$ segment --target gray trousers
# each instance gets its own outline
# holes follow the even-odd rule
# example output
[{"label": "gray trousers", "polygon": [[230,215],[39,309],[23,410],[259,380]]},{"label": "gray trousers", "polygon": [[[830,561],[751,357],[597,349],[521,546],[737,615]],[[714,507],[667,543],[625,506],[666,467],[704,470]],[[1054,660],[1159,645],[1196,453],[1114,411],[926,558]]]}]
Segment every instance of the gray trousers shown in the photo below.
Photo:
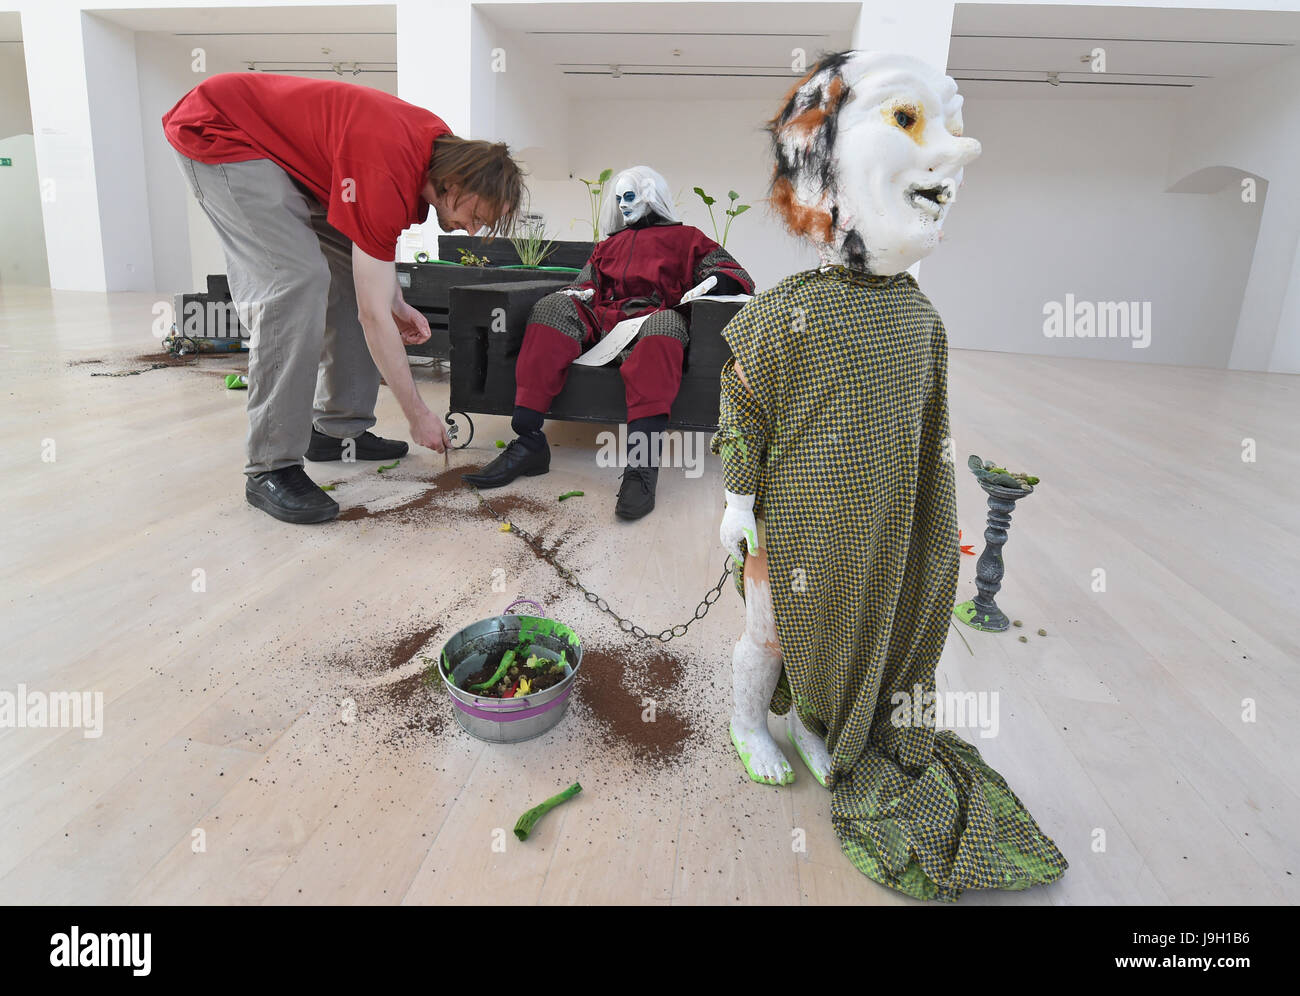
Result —
[{"label": "gray trousers", "polygon": [[373,426],[380,375],[370,355],[359,319],[351,263],[352,242],[326,221],[326,209],[301,185],[270,159],[212,165],[196,162],[177,152],[180,167],[196,199],[217,230],[224,252],[231,295],[250,334],[246,475],[302,464],[313,426],[332,438],[353,438]]}]

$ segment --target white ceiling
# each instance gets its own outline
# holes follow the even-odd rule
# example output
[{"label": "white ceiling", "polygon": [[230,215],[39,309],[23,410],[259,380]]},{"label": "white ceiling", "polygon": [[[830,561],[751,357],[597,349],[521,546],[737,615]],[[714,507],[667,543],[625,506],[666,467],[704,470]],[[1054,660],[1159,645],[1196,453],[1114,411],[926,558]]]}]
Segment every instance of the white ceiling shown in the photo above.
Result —
[{"label": "white ceiling", "polygon": [[[1157,98],[1180,94],[1210,79],[1251,71],[1295,53],[1300,39],[1300,13],[1053,5],[959,4],[955,12],[948,68],[968,97],[1114,98],[1119,97]],[[1098,47],[1105,50],[1106,72],[1096,74],[1081,59]],[[1054,71],[1062,84],[1055,88],[1044,81]]]},{"label": "white ceiling", "polygon": [[802,73],[792,70],[792,49],[802,49],[809,67],[820,53],[846,48],[861,4],[854,2],[804,2],[792,3],[729,3],[487,4],[478,9],[492,24],[525,37],[530,51],[555,68],[564,81],[564,92],[572,98],[589,100],[610,99],[779,99]]},{"label": "white ceiling", "polygon": [[[477,9],[497,27],[521,35],[536,58],[553,67],[565,95],[573,99],[780,99],[792,82],[791,49],[804,49],[810,65],[819,53],[848,47],[859,3],[804,1],[787,3],[487,3]],[[959,4],[955,12],[948,68],[968,96],[1067,98],[1162,98],[1179,95],[1205,80],[1254,70],[1295,53],[1300,42],[1300,13],[1063,5]],[[396,9],[391,4],[344,6],[102,10],[94,13],[136,30],[172,33],[208,50],[212,58],[271,70],[328,72],[332,63],[362,66],[361,81],[390,86],[396,60]],[[1094,73],[1080,60],[1097,46],[1106,49],[1106,73]],[[20,37],[18,14],[0,13],[0,40]],[[1048,73],[1057,73],[1061,86],[1047,84]]]},{"label": "white ceiling", "polygon": [[163,32],[185,39],[187,44],[204,48],[213,64],[253,62],[258,70],[304,72],[322,76],[332,75],[331,65],[342,64],[346,78],[354,78],[350,70],[358,66],[363,70],[356,80],[378,86],[395,86],[392,80],[381,82],[374,76],[391,76],[396,70],[396,8],[391,5],[96,10],[94,14],[137,31]]}]

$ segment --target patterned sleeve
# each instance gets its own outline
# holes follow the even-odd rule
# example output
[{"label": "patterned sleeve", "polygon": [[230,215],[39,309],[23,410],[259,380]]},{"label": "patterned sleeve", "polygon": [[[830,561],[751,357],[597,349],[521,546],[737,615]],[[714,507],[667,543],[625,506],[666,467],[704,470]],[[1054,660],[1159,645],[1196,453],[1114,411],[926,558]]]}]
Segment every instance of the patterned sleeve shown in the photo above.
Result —
[{"label": "patterned sleeve", "polygon": [[[775,414],[782,378],[783,328],[777,294],[769,290],[752,300],[728,324],[722,333],[736,357],[724,366],[721,377],[719,428],[711,443],[711,451],[722,458],[726,489],[738,494],[760,494],[768,445],[776,428]],[[734,366],[738,360],[749,386],[741,382]]]},{"label": "patterned sleeve", "polygon": [[719,428],[711,442],[711,451],[722,458],[725,488],[735,494],[750,495],[759,493],[762,462],[769,433],[767,418],[755,399],[736,374],[734,360],[728,360],[722,371]]},{"label": "patterned sleeve", "polygon": [[694,271],[692,286],[696,286],[710,276],[728,277],[742,287],[740,293],[753,294],[755,285],[752,278],[725,249],[706,238],[706,250],[697,263]]},{"label": "patterned sleeve", "polygon": [[596,253],[595,250],[588,259],[572,282],[560,290],[585,290],[589,289],[593,291],[595,300],[600,300],[600,290],[598,282],[598,274],[594,264]]}]

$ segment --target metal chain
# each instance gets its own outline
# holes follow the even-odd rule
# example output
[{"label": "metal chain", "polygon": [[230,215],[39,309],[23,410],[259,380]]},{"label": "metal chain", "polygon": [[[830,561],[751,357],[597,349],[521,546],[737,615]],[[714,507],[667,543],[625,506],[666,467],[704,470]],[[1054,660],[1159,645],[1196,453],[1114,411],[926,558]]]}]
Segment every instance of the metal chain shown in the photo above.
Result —
[{"label": "metal chain", "polygon": [[638,639],[653,639],[665,644],[675,638],[684,637],[692,623],[704,618],[711,606],[720,598],[723,586],[732,570],[732,558],[727,555],[720,578],[697,605],[691,620],[656,633],[651,633],[613,611],[605,599],[584,586],[573,571],[558,561],[552,552],[546,550],[539,539],[509,520],[503,518],[476,488],[475,493],[482,505],[498,520],[509,526],[509,531],[518,535],[544,560],[551,564],[566,583],[582,592],[586,600],[617,621],[620,630]]}]

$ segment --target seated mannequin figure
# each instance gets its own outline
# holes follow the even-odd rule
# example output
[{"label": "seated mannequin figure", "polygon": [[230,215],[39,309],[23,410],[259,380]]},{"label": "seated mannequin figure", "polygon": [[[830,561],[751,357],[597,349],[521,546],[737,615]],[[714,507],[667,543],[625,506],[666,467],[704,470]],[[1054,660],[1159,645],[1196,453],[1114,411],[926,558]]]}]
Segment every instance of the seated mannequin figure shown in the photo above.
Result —
[{"label": "seated mannequin figure", "polygon": [[961,98],[952,79],[907,56],[853,51],[827,56],[792,91],[769,127],[774,157],[771,203],[790,231],[817,247],[823,266],[788,277],[750,301],[723,330],[734,357],[722,372],[721,416],[712,449],[723,457],[726,506],[719,537],[744,572],[736,577],[747,615],[744,632],[734,649],[731,738],[751,780],[778,786],[794,781],[794,771],[768,729],[768,711],[787,715],[786,736],[815,779],[832,791],[831,818],[845,855],[869,878],[918,898],[953,900],[965,888],[1021,889],[1060,878],[1068,864],[1000,776],[961,738],[934,725],[935,674],[949,628],[959,564],[955,474],[950,454],[946,328],[907,268],[934,250],[966,167],[980,152],[979,142],[962,136]]},{"label": "seated mannequin figure", "polygon": [[465,482],[481,489],[507,485],[518,477],[545,474],[549,470],[550,450],[543,428],[545,414],[564,385],[570,364],[624,321],[648,315],[620,356],[620,371],[625,386],[628,427],[627,455],[614,513],[623,520],[637,520],[654,509],[661,441],[681,380],[688,331],[686,303],[702,295],[752,294],[754,282],[730,254],[697,228],[682,224],[673,208],[665,179],[649,167],[638,166],[622,171],[610,184],[600,217],[604,235],[573,284],[542,298],[532,310],[516,365],[516,396],[512,427],[517,436],[500,455],[478,473],[464,475]]}]

